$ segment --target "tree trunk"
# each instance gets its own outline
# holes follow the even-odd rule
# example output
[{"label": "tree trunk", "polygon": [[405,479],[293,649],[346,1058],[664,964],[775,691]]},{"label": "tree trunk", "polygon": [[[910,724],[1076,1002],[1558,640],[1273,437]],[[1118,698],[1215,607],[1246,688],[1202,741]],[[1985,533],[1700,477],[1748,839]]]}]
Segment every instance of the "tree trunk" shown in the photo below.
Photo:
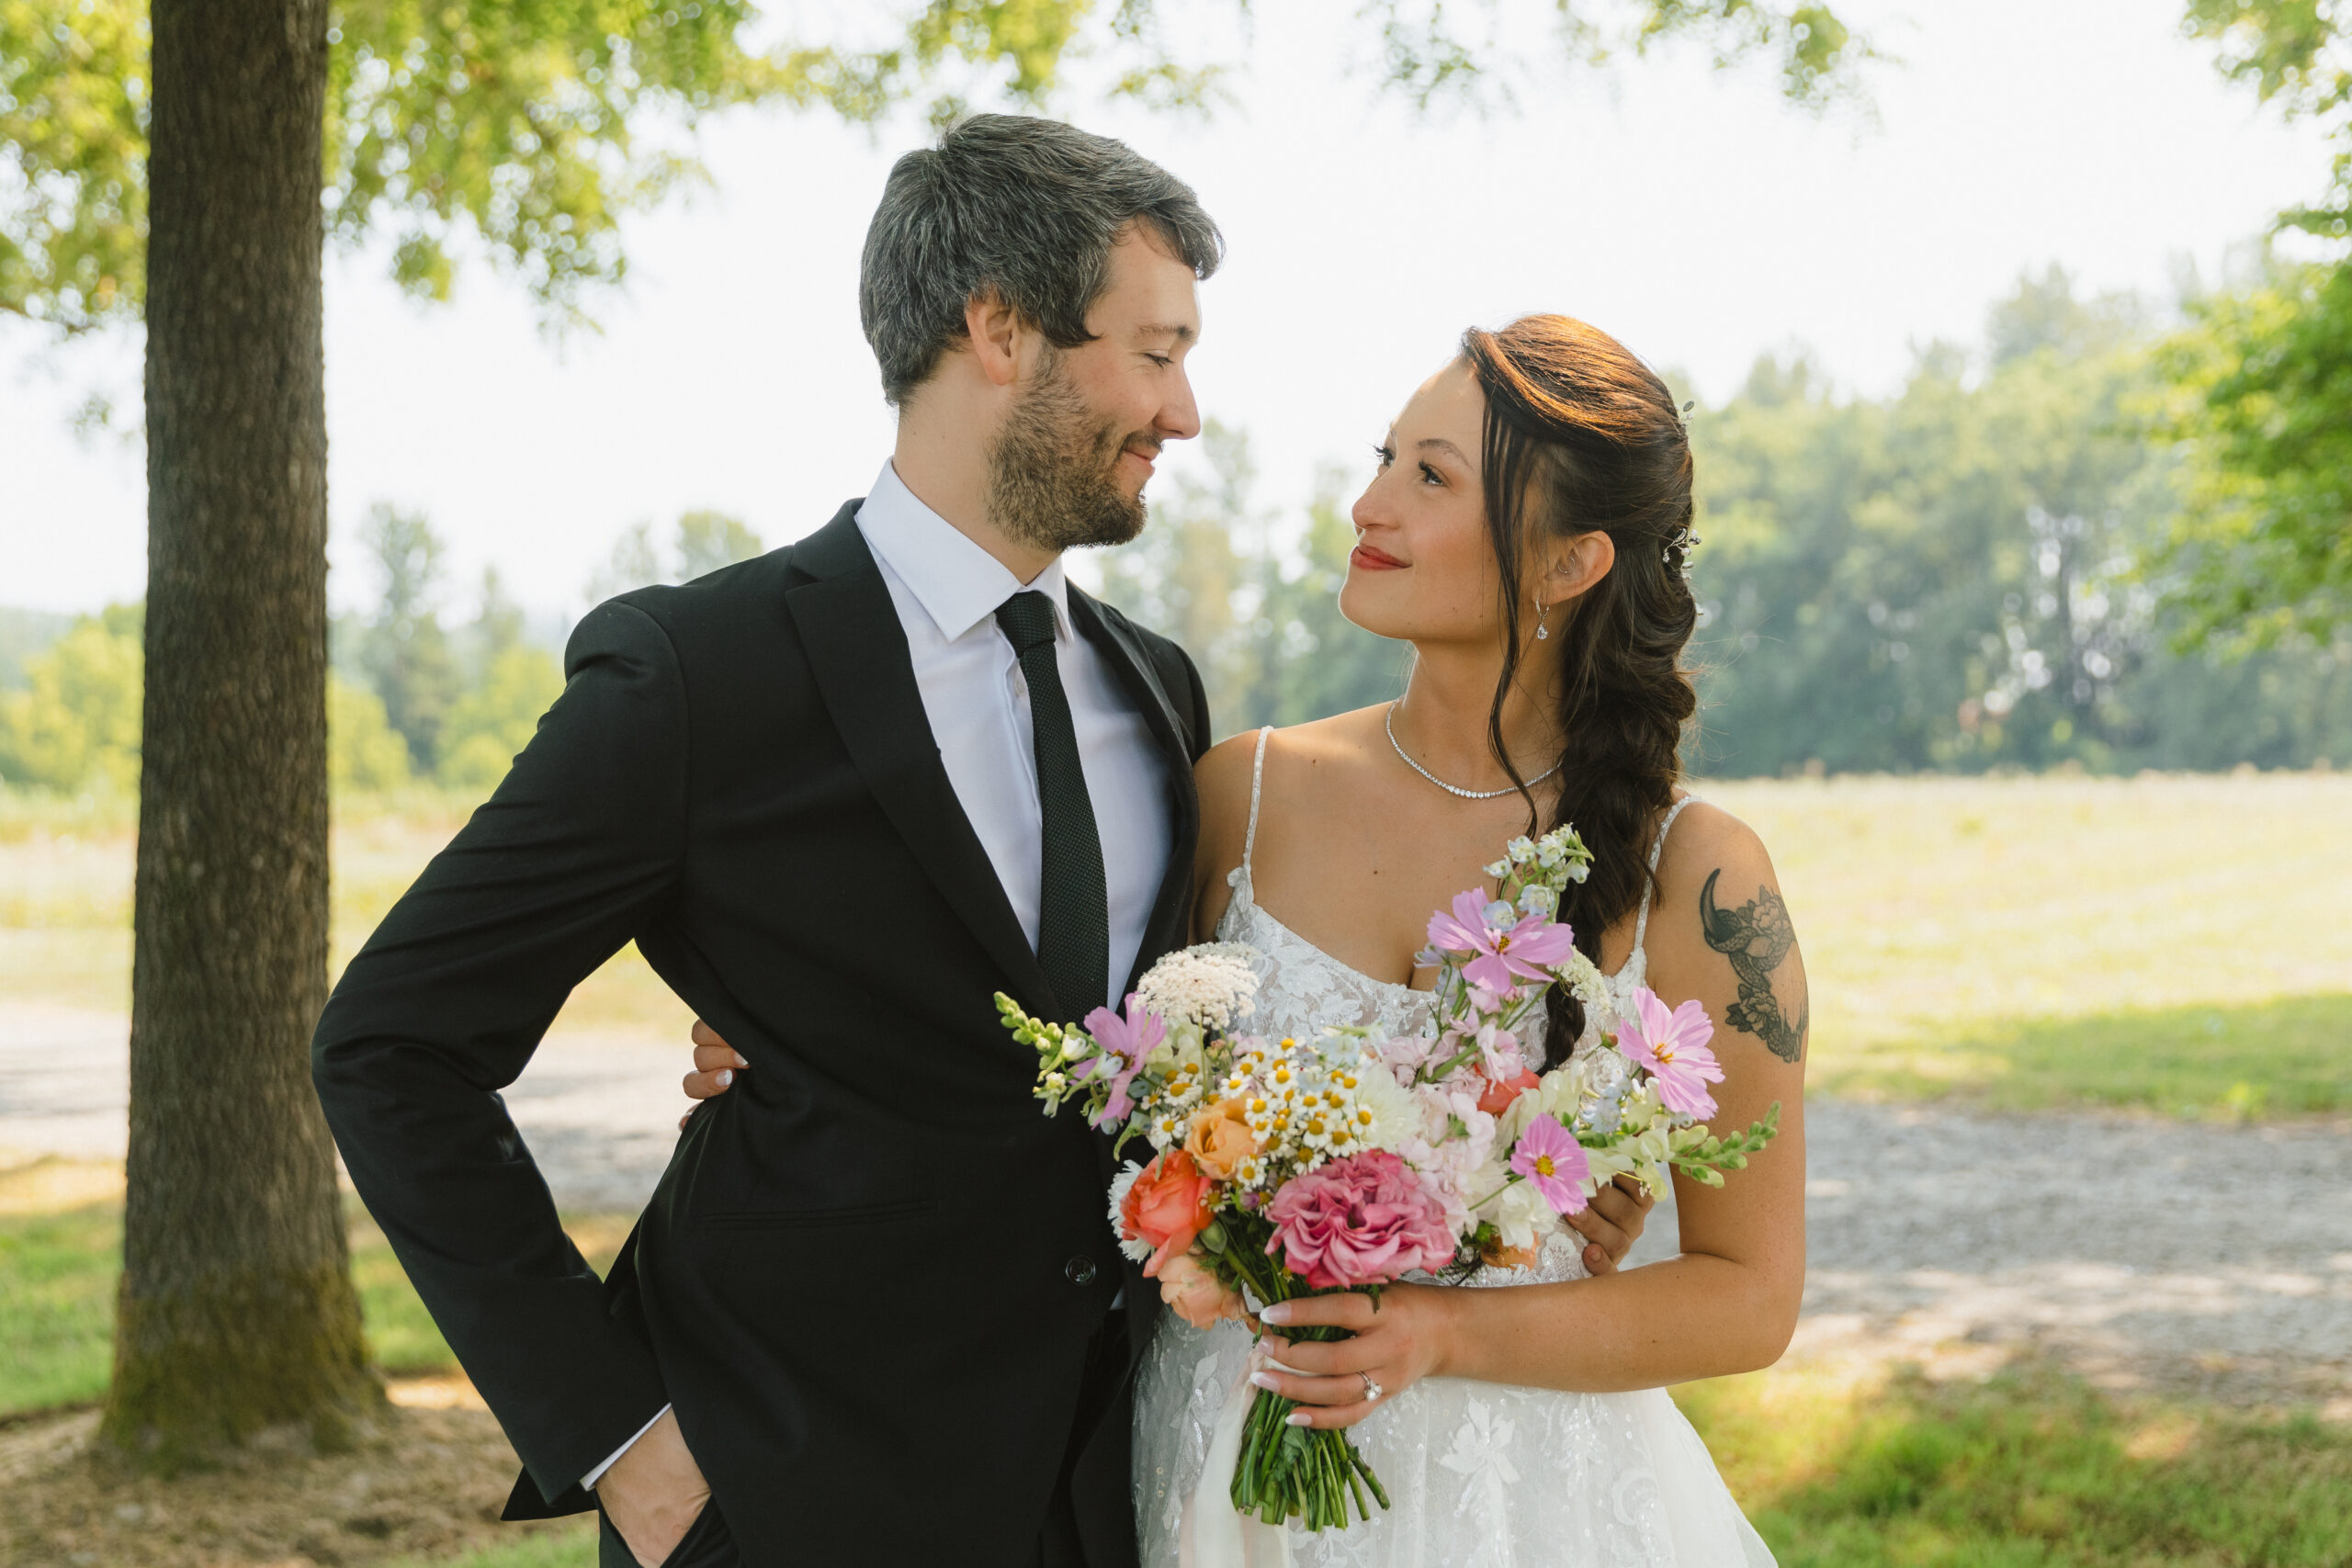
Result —
[{"label": "tree trunk", "polygon": [[381,1396],[366,1362],[328,1134],[310,1083],[307,1040],[324,1000],[328,910],[322,137],[328,0],[153,0],[146,381],[150,533],[141,825],[137,863],[128,1198],[114,1376],[102,1433],[116,1450],[170,1469],[273,1427],[301,1423],[330,1447]]}]

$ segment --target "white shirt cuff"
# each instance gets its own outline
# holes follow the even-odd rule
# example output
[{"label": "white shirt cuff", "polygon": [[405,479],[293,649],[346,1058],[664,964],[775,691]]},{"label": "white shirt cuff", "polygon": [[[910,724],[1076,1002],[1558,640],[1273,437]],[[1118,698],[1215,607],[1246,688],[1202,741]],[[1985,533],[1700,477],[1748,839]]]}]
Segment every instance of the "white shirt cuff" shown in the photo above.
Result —
[{"label": "white shirt cuff", "polygon": [[582,1479],[581,1483],[583,1489],[593,1491],[604,1474],[673,1407],[666,1404],[642,1428]]}]

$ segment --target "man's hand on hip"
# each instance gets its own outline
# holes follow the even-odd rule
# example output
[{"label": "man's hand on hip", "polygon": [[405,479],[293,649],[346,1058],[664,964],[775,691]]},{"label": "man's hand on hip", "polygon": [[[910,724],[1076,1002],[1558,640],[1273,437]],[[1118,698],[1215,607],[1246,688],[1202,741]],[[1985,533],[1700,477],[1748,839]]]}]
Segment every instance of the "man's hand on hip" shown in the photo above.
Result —
[{"label": "man's hand on hip", "polygon": [[642,1568],[657,1568],[676,1548],[709,1500],[710,1489],[683,1438],[673,1412],[666,1412],[618,1458],[596,1483],[596,1494],[605,1514]]}]

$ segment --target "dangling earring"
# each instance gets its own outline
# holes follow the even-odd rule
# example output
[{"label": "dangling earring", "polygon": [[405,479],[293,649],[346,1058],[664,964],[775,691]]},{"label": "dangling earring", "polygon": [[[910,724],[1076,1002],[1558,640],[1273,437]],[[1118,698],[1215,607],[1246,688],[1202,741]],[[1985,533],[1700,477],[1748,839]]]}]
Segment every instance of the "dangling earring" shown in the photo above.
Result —
[{"label": "dangling earring", "polygon": [[1544,605],[1539,599],[1535,603],[1539,612],[1538,628],[1536,634],[1536,640],[1548,640],[1548,629],[1544,623],[1548,614],[1548,606]]}]

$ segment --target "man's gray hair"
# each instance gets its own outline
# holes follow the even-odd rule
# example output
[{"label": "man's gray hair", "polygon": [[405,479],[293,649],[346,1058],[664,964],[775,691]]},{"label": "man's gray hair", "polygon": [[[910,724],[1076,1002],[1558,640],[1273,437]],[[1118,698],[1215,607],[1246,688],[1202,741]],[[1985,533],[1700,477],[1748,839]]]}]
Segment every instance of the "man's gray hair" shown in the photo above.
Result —
[{"label": "man's gray hair", "polygon": [[967,301],[993,294],[1062,349],[1090,342],[1085,312],[1106,286],[1110,249],[1131,223],[1148,223],[1169,250],[1205,280],[1222,260],[1223,238],[1187,185],[1121,142],[1047,118],[982,114],[946,130],[938,147],[907,153],[892,167],[863,254],[860,301],[864,330],[880,365],[886,399],[898,405],[930,376],[942,354],[965,338]]}]

